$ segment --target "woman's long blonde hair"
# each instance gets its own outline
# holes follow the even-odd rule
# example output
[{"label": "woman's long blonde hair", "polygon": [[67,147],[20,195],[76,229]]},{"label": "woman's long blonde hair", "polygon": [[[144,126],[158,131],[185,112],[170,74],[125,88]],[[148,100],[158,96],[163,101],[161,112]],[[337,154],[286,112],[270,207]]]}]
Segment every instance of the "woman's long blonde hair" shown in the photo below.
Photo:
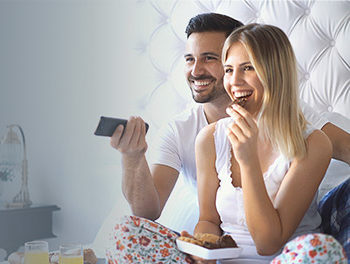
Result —
[{"label": "woman's long blonde hair", "polygon": [[296,64],[295,56],[291,45],[288,38],[282,30],[272,25],[254,24],[249,24],[234,30],[226,40],[223,48],[222,59],[225,63],[228,51],[232,44],[239,41],[245,48],[249,56],[251,62],[264,88],[263,100],[258,119],[259,129],[262,129],[263,134],[273,145],[277,149],[288,158],[303,157],[306,153],[306,142],[303,134],[306,127],[306,121],[299,107],[298,84]]}]

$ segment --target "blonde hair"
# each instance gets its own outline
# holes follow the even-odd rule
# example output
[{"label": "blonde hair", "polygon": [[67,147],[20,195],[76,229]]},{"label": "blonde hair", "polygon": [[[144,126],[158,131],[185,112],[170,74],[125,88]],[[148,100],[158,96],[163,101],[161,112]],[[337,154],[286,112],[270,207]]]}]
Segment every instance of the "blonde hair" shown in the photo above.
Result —
[{"label": "blonde hair", "polygon": [[250,24],[239,28],[231,33],[226,40],[223,48],[222,59],[225,63],[228,51],[232,44],[239,41],[245,48],[249,56],[251,62],[264,89],[262,105],[259,114],[258,121],[259,129],[262,129],[264,135],[273,145],[277,149],[288,158],[303,157],[306,153],[306,142],[303,135],[307,123],[302,112],[299,107],[298,84],[296,64],[295,56],[291,45],[288,38],[282,30],[272,25]]}]

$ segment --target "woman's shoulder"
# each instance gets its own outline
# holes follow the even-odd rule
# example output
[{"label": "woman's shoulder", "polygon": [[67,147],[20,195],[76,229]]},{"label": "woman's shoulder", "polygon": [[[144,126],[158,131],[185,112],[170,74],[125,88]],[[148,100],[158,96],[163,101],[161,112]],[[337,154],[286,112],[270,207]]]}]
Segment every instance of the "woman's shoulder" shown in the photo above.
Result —
[{"label": "woman's shoulder", "polygon": [[206,141],[209,139],[213,138],[213,134],[214,134],[217,122],[212,122],[214,123],[209,124],[200,130],[196,138],[196,140],[197,142]]}]

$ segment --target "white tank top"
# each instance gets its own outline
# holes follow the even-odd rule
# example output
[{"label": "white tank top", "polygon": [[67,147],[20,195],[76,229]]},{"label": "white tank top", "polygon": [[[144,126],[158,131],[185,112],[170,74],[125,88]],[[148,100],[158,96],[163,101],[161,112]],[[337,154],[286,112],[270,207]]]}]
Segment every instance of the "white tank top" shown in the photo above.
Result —
[{"label": "white tank top", "polygon": [[[266,260],[271,260],[274,256],[265,257],[259,256],[256,252],[255,244],[248,230],[244,212],[243,195],[241,187],[234,187],[231,182],[231,145],[226,135],[225,131],[229,123],[233,122],[232,118],[228,117],[217,121],[214,137],[216,152],[216,169],[220,183],[216,196],[216,206],[222,222],[220,226],[224,233],[229,234],[234,238],[239,246],[243,248],[242,258],[248,258]],[[282,181],[290,166],[290,161],[281,154],[280,154],[270,166],[263,176],[266,188],[270,199],[274,200],[277,192]],[[317,211],[317,192],[309,208],[294,234],[290,239],[305,233],[318,232],[318,228],[321,223],[321,218]],[[304,134],[305,138],[314,131],[313,127],[308,126]]]}]

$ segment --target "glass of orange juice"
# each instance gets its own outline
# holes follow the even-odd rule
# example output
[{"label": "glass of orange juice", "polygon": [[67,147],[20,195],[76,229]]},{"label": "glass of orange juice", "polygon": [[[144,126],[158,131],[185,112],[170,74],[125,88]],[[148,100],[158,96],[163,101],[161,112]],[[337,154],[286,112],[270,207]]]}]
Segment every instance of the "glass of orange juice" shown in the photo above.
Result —
[{"label": "glass of orange juice", "polygon": [[25,245],[24,264],[49,264],[48,243],[45,241],[32,241],[30,242],[26,242]]},{"label": "glass of orange juice", "polygon": [[61,245],[60,247],[59,260],[59,264],[83,264],[83,253],[82,246],[79,244],[67,244],[65,245]]}]

